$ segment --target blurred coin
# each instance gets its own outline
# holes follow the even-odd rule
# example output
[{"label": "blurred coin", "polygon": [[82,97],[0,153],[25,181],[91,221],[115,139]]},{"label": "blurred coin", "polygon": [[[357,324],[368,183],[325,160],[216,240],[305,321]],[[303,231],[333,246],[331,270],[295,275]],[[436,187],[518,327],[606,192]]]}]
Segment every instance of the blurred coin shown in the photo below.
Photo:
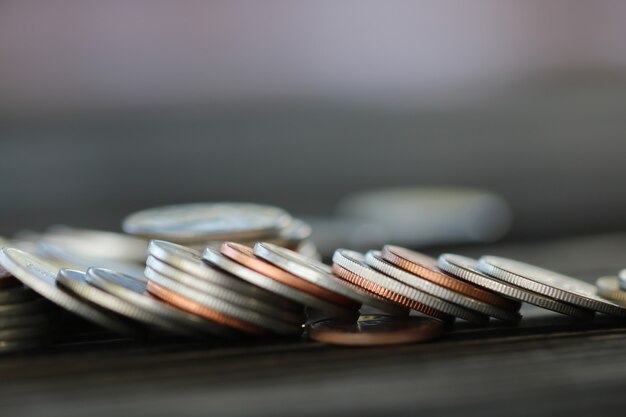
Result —
[{"label": "blurred coin", "polygon": [[240,244],[229,242],[222,245],[220,251],[221,253],[234,261],[284,284],[317,297],[345,307],[351,309],[358,309],[360,304],[345,297],[314,284],[277,267],[270,263],[260,258],[256,257],[252,249]]},{"label": "blurred coin", "polygon": [[[209,266],[202,258],[201,253],[184,246],[160,240],[152,240],[149,244],[149,252],[151,256],[164,263],[186,273],[173,275],[167,271],[166,275],[170,275],[185,284],[203,291],[206,290],[206,286],[211,284],[220,286],[246,296],[264,301],[284,310],[302,312],[302,304],[294,302],[276,294],[243,281],[226,272]],[[152,267],[160,273],[162,268],[156,262],[152,261]]]},{"label": "blurred coin", "polygon": [[129,276],[109,270],[98,268],[90,268],[87,272],[87,281],[95,286],[128,302],[159,316],[172,323],[168,330],[185,335],[197,337],[199,332],[223,336],[231,336],[235,334],[226,327],[217,325],[213,322],[173,307],[147,294],[147,281],[139,281]]},{"label": "blurred coin", "polygon": [[35,292],[23,286],[20,281],[19,285],[12,288],[4,288],[0,289],[0,304],[12,303],[16,303],[35,299],[39,297]]},{"label": "blurred coin", "polygon": [[47,300],[37,299],[13,303],[0,304],[0,315],[7,316],[35,314],[45,311],[50,309],[50,304]]},{"label": "blurred coin", "polygon": [[145,240],[114,232],[73,228],[65,226],[53,226],[47,230],[41,239],[46,242],[50,242],[82,257],[118,262],[135,263],[143,263],[147,254],[147,241]]},{"label": "blurred coin", "polygon": [[226,271],[252,284],[260,287],[306,306],[322,310],[330,313],[335,312],[340,315],[344,315],[348,309],[286,285],[275,279],[255,271],[236,262],[223,255],[218,251],[207,247],[203,254],[206,260],[217,267]]},{"label": "blurred coin", "polygon": [[23,315],[0,315],[0,329],[5,329],[27,327],[45,327],[52,328],[53,324],[51,318],[51,314],[40,313]]},{"label": "blurred coin", "polygon": [[493,292],[483,289],[459,279],[446,273],[437,267],[437,260],[429,256],[401,247],[390,245],[385,245],[382,251],[382,258],[390,263],[430,282],[481,302],[489,304],[504,310],[513,311],[517,311],[520,307],[519,303],[503,297]]},{"label": "blurred coin", "polygon": [[[146,275],[149,279],[148,289],[152,292],[150,284],[154,283],[157,286],[178,294],[184,298],[242,322],[248,323],[254,327],[251,328],[262,328],[278,334],[282,334],[291,335],[300,334],[302,330],[301,324],[288,323],[259,313],[222,300],[216,297],[201,293],[164,276],[149,268],[146,268]],[[249,331],[249,327],[240,329],[240,330]],[[161,297],[158,292],[154,294]],[[227,323],[223,324],[232,325]]]},{"label": "blurred coin", "polygon": [[477,285],[511,298],[574,317],[584,319],[591,319],[594,315],[594,311],[558,301],[554,299],[524,289],[484,274],[478,270],[478,261],[473,259],[462,256],[449,254],[442,254],[438,260],[438,266],[442,269],[451,274]]},{"label": "blurred coin", "polygon": [[420,342],[436,339],[443,334],[443,327],[442,323],[432,319],[415,317],[399,318],[384,316],[363,316],[355,323],[348,323],[337,320],[326,320],[311,324],[308,333],[309,339],[324,343],[351,346],[374,346],[402,344]]},{"label": "blurred coin", "polygon": [[596,287],[589,283],[532,265],[505,258],[490,256],[483,256],[479,261],[479,269],[483,272],[494,277],[537,293],[568,303],[607,314],[621,316],[626,316],[626,307],[622,307],[598,296],[596,292]]},{"label": "blurred coin", "polygon": [[66,292],[56,286],[57,268],[34,256],[14,248],[5,248],[0,251],[0,263],[27,286],[54,303],[88,320],[114,331],[127,334],[134,333],[133,329],[124,322],[111,315],[104,312]]},{"label": "blurred coin", "polygon": [[253,239],[257,237],[272,236],[276,235],[291,222],[291,217],[283,210],[276,207],[246,203],[225,203],[201,203],[176,205],[144,210],[129,216],[123,222],[124,231],[131,234],[145,237],[172,240],[179,242],[201,242],[215,240]]},{"label": "blurred coin", "polygon": [[600,296],[611,300],[621,304],[626,304],[626,291],[622,290],[619,285],[619,281],[617,277],[610,276],[598,278],[596,282],[597,292]]},{"label": "blurred coin", "polygon": [[278,267],[321,287],[339,294],[355,301],[369,306],[390,314],[399,315],[405,315],[406,309],[388,301],[382,298],[355,286],[349,286],[342,280],[333,275],[331,267],[319,262],[305,257],[293,251],[270,244],[259,242],[254,246],[254,254]]},{"label": "blurred coin", "polygon": [[[158,272],[162,275],[172,279],[182,284],[187,285],[205,294],[213,296],[242,307],[251,309],[260,313],[276,317],[286,321],[302,323],[305,319],[302,306],[296,311],[282,309],[278,306],[272,303],[272,299],[266,299],[258,297],[258,294],[251,295],[248,291],[242,293],[194,277],[187,273],[176,269],[151,256],[149,256],[147,264],[148,267]],[[234,276],[228,278],[234,280],[240,280]],[[250,284],[242,283],[245,285],[250,286]]]}]

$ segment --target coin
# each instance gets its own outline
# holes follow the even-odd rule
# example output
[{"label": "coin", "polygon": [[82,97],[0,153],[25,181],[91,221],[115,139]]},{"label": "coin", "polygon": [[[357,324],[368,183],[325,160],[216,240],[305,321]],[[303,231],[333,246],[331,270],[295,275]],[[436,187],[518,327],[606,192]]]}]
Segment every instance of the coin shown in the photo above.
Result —
[{"label": "coin", "polygon": [[336,320],[326,320],[311,324],[308,333],[309,339],[324,343],[349,346],[370,346],[391,345],[421,342],[435,339],[443,335],[443,327],[442,323],[432,319],[415,317],[401,318],[396,318],[385,316],[363,316],[355,323],[348,323]]},{"label": "coin", "polygon": [[222,244],[220,252],[224,255],[236,262],[241,264],[257,272],[298,290],[305,292],[314,296],[351,309],[358,309],[360,305],[352,300],[314,284],[275,266],[270,263],[255,256],[251,248],[235,243],[230,242]]},{"label": "coin", "polygon": [[430,257],[426,255],[401,247],[390,245],[385,245],[382,252],[382,258],[400,268],[440,286],[461,294],[481,302],[489,304],[504,310],[515,311],[519,310],[519,303],[506,299],[495,293],[482,289],[449,275],[438,268],[436,259]]},{"label": "coin", "polygon": [[492,256],[483,256],[478,263],[479,270],[494,277],[537,293],[568,303],[607,314],[621,316],[626,316],[626,308],[618,305],[600,297],[596,294],[596,287],[583,281],[535,266],[510,259]]},{"label": "coin", "polygon": [[581,319],[591,319],[594,315],[594,311],[558,301],[540,294],[532,292],[484,274],[478,270],[478,264],[477,260],[458,255],[446,254],[442,254],[438,260],[438,266],[442,269],[451,274],[477,285],[511,298],[522,301],[547,309]]},{"label": "coin", "polygon": [[335,312],[341,315],[346,315],[348,309],[288,286],[268,276],[259,273],[227,258],[218,251],[211,248],[207,247],[203,254],[206,260],[212,264],[250,283],[260,287],[306,306],[322,310],[328,312]]},{"label": "coin", "polygon": [[[346,280],[351,283],[401,305],[431,316],[444,321],[454,321],[454,316],[445,313],[432,307],[439,305],[442,301],[393,280],[387,276],[376,271],[364,263],[364,256],[355,252],[353,253],[347,253],[343,250],[338,250],[333,258],[334,263],[332,267],[333,273],[339,277]],[[391,290],[388,287],[398,290],[399,292]]]},{"label": "coin", "polygon": [[129,216],[123,222],[124,231],[134,235],[189,243],[216,240],[251,239],[266,236],[275,236],[291,222],[291,216],[282,209],[270,206],[246,203],[197,203],[168,206],[144,210]]},{"label": "coin", "polygon": [[596,282],[597,292],[599,296],[606,298],[620,304],[626,304],[626,292],[620,288],[619,281],[618,277],[609,276],[605,277],[598,278]]},{"label": "coin", "polygon": [[374,295],[373,294],[355,286],[350,287],[342,280],[333,275],[331,267],[320,262],[305,257],[288,249],[263,242],[258,242],[254,248],[254,254],[278,267],[328,290],[332,291],[360,303],[394,315],[405,315],[406,309]]},{"label": "coin", "polygon": [[147,282],[137,280],[132,277],[113,271],[99,268],[89,268],[87,272],[87,282],[136,306],[144,309],[172,323],[172,327],[168,326],[168,330],[188,336],[197,337],[199,332],[232,337],[233,333],[226,327],[217,325],[213,322],[173,307],[147,294]]},{"label": "coin", "polygon": [[[257,295],[250,295],[248,291],[244,292],[240,292],[216,285],[209,281],[202,280],[168,265],[151,256],[148,259],[147,266],[168,278],[172,279],[182,284],[187,285],[203,293],[243,307],[287,321],[302,323],[305,319],[304,314],[304,310],[301,305],[299,309],[295,311],[282,309],[278,306],[272,303],[271,299],[266,299],[262,298]],[[229,279],[234,280],[240,279],[230,275]],[[252,286],[247,283],[241,283],[246,286]]]},{"label": "coin", "polygon": [[[302,304],[295,302],[266,290],[242,281],[230,274],[210,266],[202,259],[201,253],[184,246],[160,240],[151,240],[148,249],[151,256],[187,274],[177,274],[172,277],[188,285],[204,291],[207,284],[214,284],[236,292],[271,304],[284,310],[302,312]],[[152,269],[162,272],[155,263]]]},{"label": "coin", "polygon": [[[187,299],[230,317],[270,331],[279,334],[293,335],[302,333],[302,324],[289,323],[228,302],[226,302],[219,298],[198,292],[189,287],[179,283],[160,274],[150,268],[146,268],[146,276],[148,276],[150,282],[160,287],[178,294]],[[150,284],[147,288],[150,290]]]}]

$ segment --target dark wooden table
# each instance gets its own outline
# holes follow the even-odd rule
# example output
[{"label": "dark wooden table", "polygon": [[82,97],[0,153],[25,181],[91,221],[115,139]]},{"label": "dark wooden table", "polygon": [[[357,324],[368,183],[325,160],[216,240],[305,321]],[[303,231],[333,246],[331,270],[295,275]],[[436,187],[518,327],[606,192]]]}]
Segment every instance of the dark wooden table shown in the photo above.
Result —
[{"label": "dark wooden table", "polygon": [[[81,340],[69,342],[41,351],[0,357],[0,416],[155,416],[256,415],[281,416],[333,415],[386,416],[424,415],[503,416],[554,415],[589,416],[608,411],[622,416],[626,389],[626,322],[600,315],[592,321],[577,321],[528,306],[523,306],[525,317],[519,327],[507,327],[494,322],[488,328],[477,328],[460,323],[443,338],[431,343],[377,348],[346,348],[322,345],[303,340],[271,340],[245,344],[194,342],[171,339],[153,341],[113,340]],[[547,242],[453,249],[468,255],[487,253],[509,256],[557,269],[590,280],[600,275],[613,274],[626,263],[626,235],[610,235]]]}]

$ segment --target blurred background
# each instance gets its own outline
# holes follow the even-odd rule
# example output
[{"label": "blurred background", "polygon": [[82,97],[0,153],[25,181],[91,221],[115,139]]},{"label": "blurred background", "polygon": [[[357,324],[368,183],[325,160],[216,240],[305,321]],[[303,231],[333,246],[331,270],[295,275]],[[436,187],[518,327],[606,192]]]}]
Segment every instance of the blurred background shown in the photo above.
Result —
[{"label": "blurred background", "polygon": [[41,230],[54,223],[118,230],[125,214],[147,207],[183,202],[229,200],[277,204],[300,216],[333,216],[346,195],[359,191],[401,186],[458,186],[490,190],[507,202],[513,220],[507,240],[521,240],[626,230],[626,194],[624,190],[626,143],[626,3],[618,1],[386,1],[145,1],[2,1],[0,12],[0,234],[8,236],[23,228]]}]

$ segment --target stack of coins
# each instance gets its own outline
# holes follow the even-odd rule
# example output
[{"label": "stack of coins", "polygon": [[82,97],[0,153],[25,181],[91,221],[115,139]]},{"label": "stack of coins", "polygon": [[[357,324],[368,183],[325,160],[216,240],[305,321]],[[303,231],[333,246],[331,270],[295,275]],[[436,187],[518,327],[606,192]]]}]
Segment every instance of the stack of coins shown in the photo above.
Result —
[{"label": "stack of coins", "polygon": [[176,205],[149,209],[129,215],[123,222],[123,231],[140,238],[165,240],[187,246],[200,251],[208,246],[218,249],[223,242],[235,242],[250,246],[259,241],[268,242],[300,252],[310,257],[320,257],[310,239],[311,227],[301,220],[292,218],[285,210],[276,207],[249,203],[196,203]]}]

